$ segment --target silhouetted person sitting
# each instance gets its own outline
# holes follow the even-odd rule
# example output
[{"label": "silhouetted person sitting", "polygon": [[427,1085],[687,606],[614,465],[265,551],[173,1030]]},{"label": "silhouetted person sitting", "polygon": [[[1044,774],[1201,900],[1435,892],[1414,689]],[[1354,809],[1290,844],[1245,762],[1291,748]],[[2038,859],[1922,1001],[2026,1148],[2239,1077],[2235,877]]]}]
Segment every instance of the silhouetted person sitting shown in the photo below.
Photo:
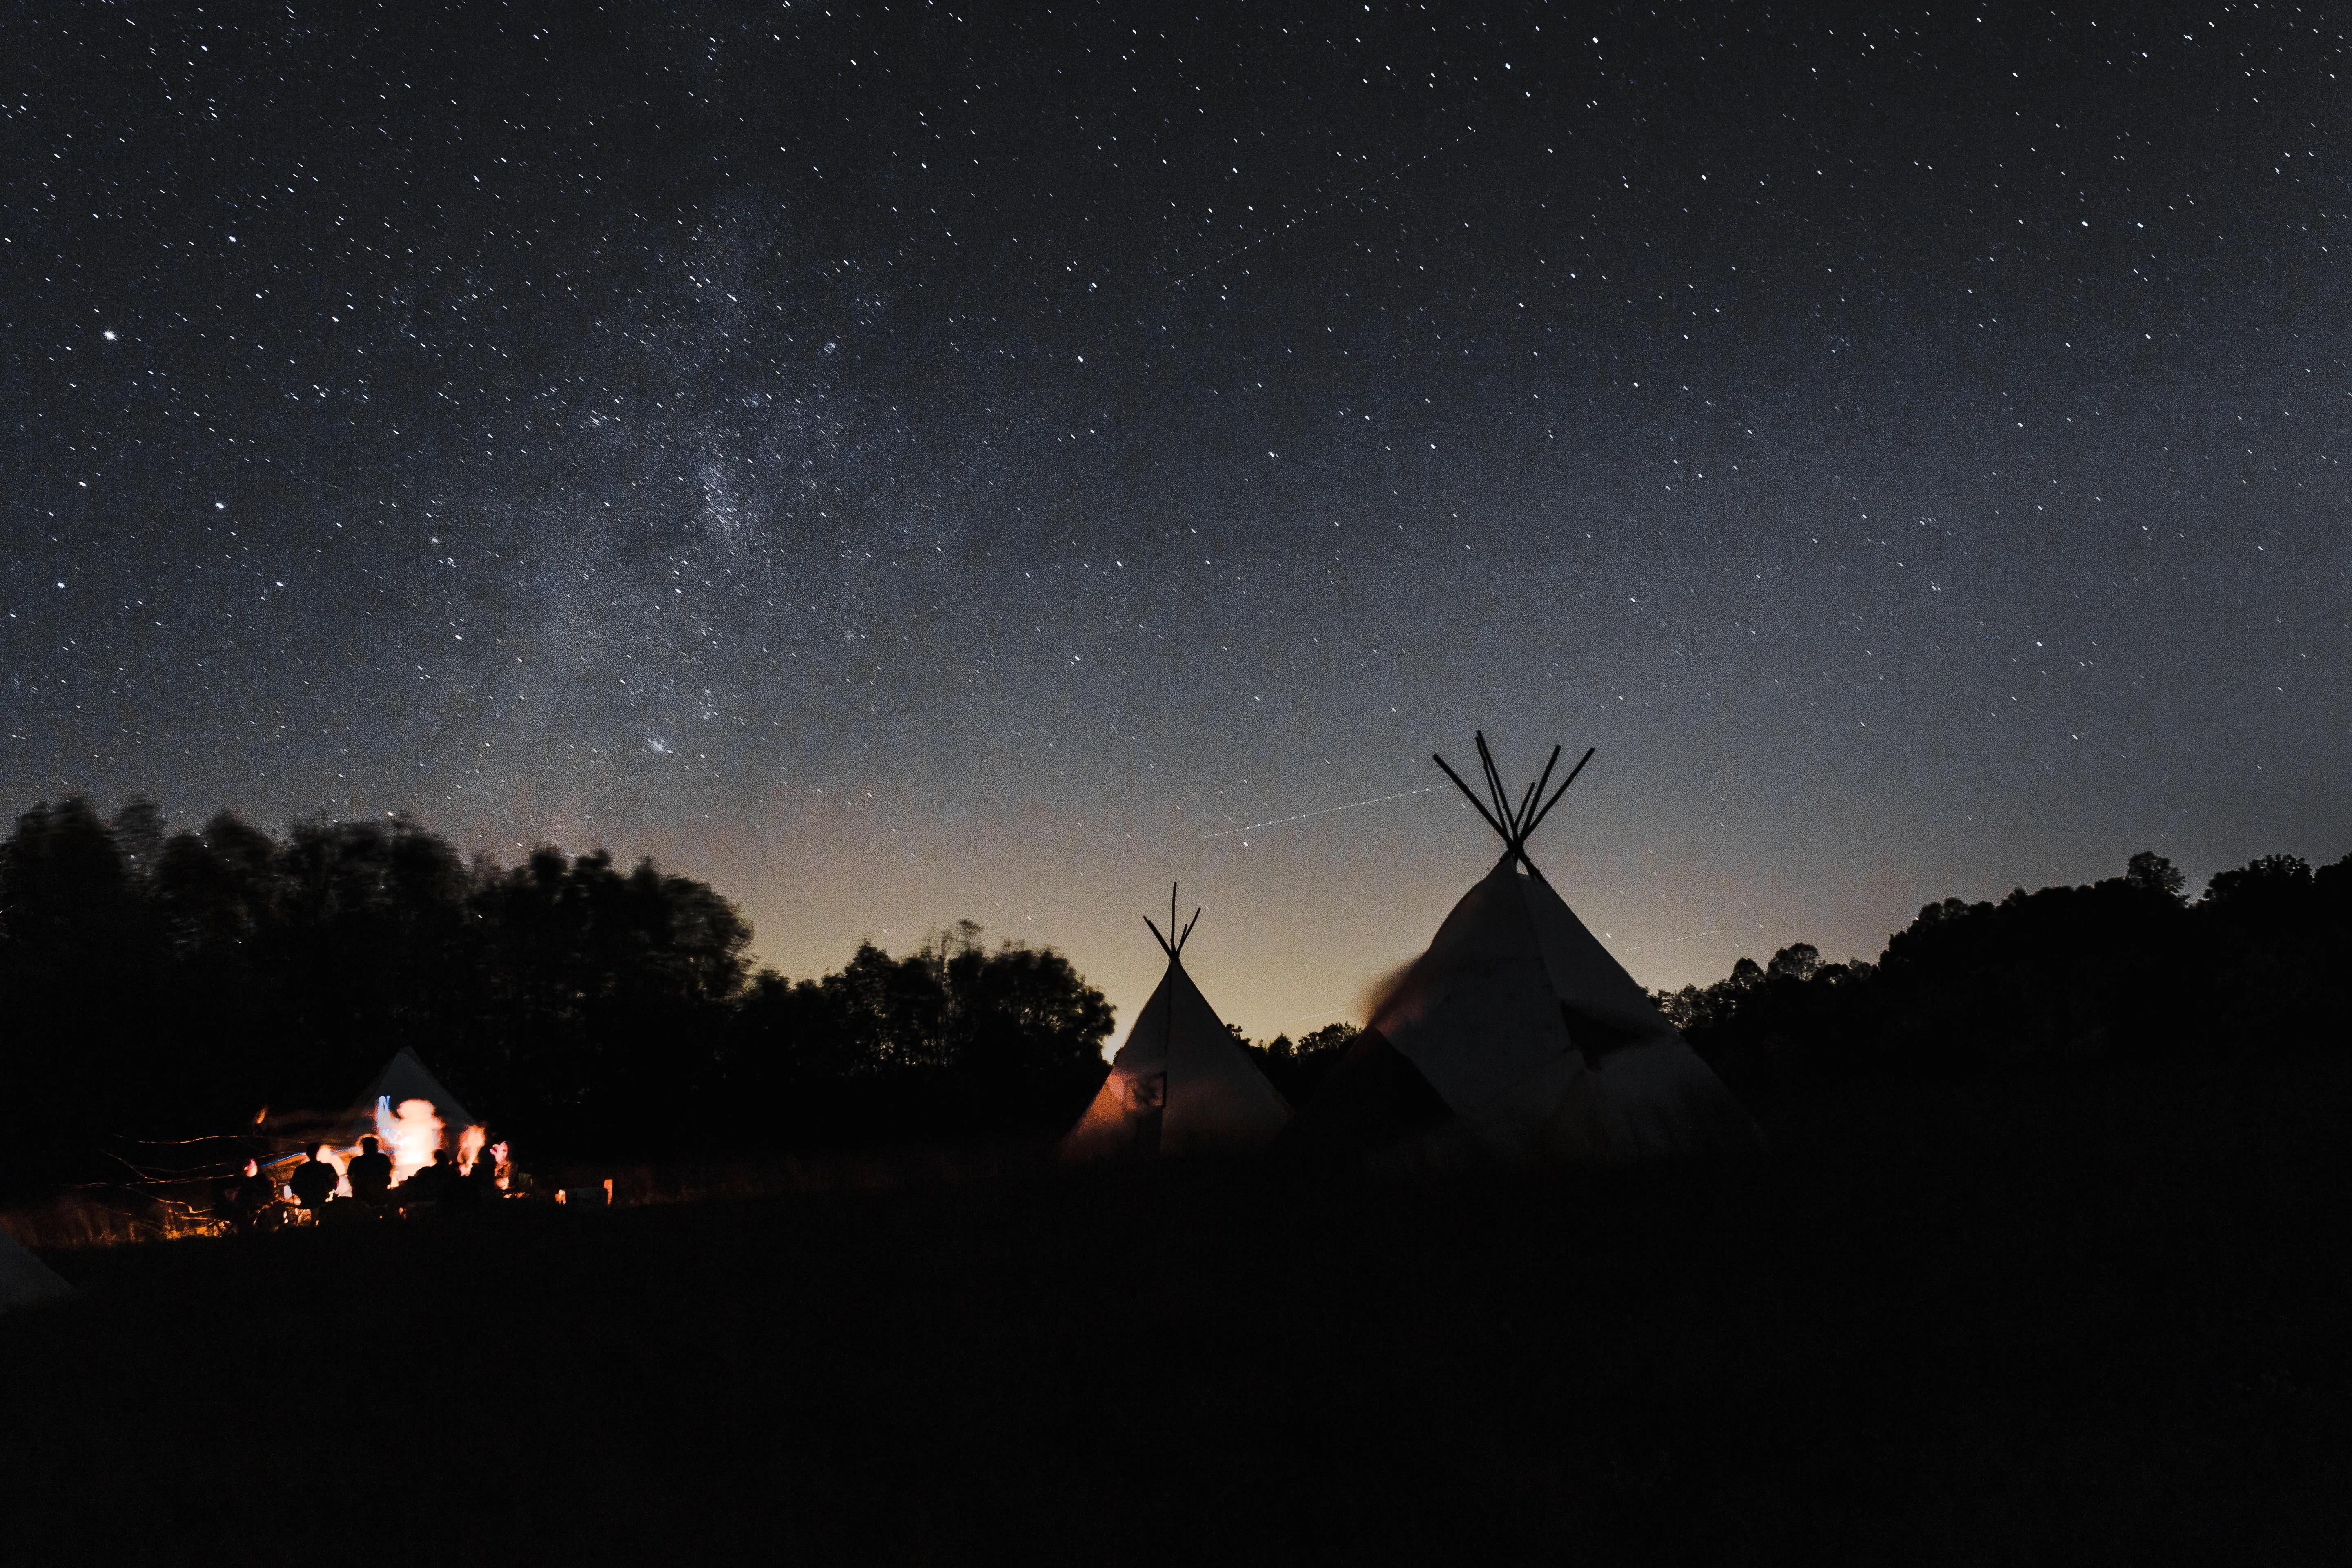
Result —
[{"label": "silhouetted person sitting", "polygon": [[441,1206],[446,1209],[471,1208],[475,1195],[475,1190],[468,1174],[462,1170],[453,1155],[445,1164],[436,1161],[442,1173],[437,1198]]},{"label": "silhouetted person sitting", "polygon": [[442,1201],[446,1206],[469,1208],[499,1199],[503,1194],[497,1184],[497,1159],[487,1148],[477,1152],[469,1170],[453,1164],[446,1167],[446,1174]]},{"label": "silhouetted person sitting", "polygon": [[240,1228],[250,1230],[260,1225],[277,1196],[275,1182],[256,1160],[248,1159],[245,1163],[245,1173],[238,1184],[236,1201]]},{"label": "silhouetted person sitting", "polygon": [[230,1221],[240,1229],[249,1227],[256,1205],[248,1194],[262,1182],[254,1161],[247,1159],[241,1171],[234,1171],[215,1180],[213,1191],[215,1216]]},{"label": "silhouetted person sitting", "polygon": [[402,1184],[400,1190],[404,1203],[444,1202],[449,1197],[452,1186],[459,1178],[446,1149],[436,1148],[431,1163],[416,1171]]},{"label": "silhouetted person sitting", "polygon": [[474,1199],[479,1203],[494,1203],[505,1195],[497,1182],[498,1160],[486,1149],[478,1154],[472,1172],[466,1179]]},{"label": "silhouetted person sitting", "polygon": [[288,1183],[299,1205],[310,1213],[314,1220],[320,1218],[341,1179],[332,1166],[324,1161],[325,1144],[318,1144],[311,1148],[306,1160],[294,1169]]},{"label": "silhouetted person sitting", "polygon": [[382,1152],[377,1139],[364,1136],[360,1142],[362,1152],[351,1161],[346,1173],[353,1197],[362,1204],[379,1208],[386,1203],[392,1184],[393,1163],[390,1156]]}]

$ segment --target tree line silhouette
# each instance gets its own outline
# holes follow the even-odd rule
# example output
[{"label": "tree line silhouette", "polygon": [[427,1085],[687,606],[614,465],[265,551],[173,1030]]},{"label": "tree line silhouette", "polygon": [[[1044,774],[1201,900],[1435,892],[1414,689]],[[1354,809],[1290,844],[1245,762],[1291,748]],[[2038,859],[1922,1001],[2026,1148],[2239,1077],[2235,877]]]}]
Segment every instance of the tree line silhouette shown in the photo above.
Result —
[{"label": "tree line silhouette", "polygon": [[624,872],[604,851],[573,857],[542,847],[511,868],[463,855],[409,820],[299,823],[278,840],[225,813],[196,832],[170,832],[154,806],[137,801],[105,819],[82,798],[26,811],[0,850],[0,1199],[120,1173],[103,1152],[126,1139],[192,1137],[249,1127],[259,1109],[340,1110],[396,1049],[410,1045],[495,1132],[537,1152],[656,1152],[849,1140],[1059,1130],[1098,1084],[1111,1008],[1057,952],[1007,943],[987,949],[968,921],[900,959],[864,943],[839,973],[793,983],[748,965],[750,929],[731,902],[707,885],[641,864]]},{"label": "tree line silhouette", "polygon": [[[111,1173],[102,1151],[126,1138],[194,1137],[248,1127],[259,1108],[339,1110],[398,1047],[410,1045],[499,1134],[541,1153],[639,1153],[1060,1131],[1100,1082],[1112,1010],[1057,952],[983,942],[982,927],[961,921],[899,958],[863,942],[841,971],[797,982],[750,968],[749,927],[729,900],[698,880],[541,847],[513,867],[470,858],[413,821],[301,822],[278,839],[224,813],[195,832],[173,832],[144,801],[103,818],[85,799],[27,810],[0,848],[0,1201]],[[1955,1073],[2295,1047],[2352,1036],[2352,857],[2317,870],[2288,855],[2219,873],[2193,902],[2168,861],[2144,852],[2116,879],[1980,903],[1932,903],[1871,963],[1824,963],[1810,943],[1738,963],[1724,982],[1657,995],[1663,1008],[1738,1090],[1865,1073]],[[1302,1037],[1244,1045],[1294,1106],[1305,1103],[1357,1032],[1338,1023]]]},{"label": "tree line silhouette", "polygon": [[2315,870],[2294,855],[2272,855],[2214,875],[2199,899],[2185,898],[2183,876],[2161,855],[2135,854],[2123,875],[2084,886],[2017,889],[1997,903],[1948,900],[1925,906],[1875,962],[1823,963],[1809,942],[1782,948],[1764,965],[1743,957],[1723,982],[1656,995],[1661,1006],[1735,1089],[1754,1089],[1859,1073],[1958,1074],[2137,1060],[2212,1061],[2238,1052],[2339,1047],[2352,1037],[2352,856]]}]

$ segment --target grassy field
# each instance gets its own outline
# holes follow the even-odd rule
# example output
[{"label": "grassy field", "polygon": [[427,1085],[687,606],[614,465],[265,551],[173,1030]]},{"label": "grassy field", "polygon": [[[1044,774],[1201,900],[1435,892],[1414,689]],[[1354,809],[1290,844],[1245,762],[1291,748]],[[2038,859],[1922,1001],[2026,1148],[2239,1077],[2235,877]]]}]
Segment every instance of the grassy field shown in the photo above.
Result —
[{"label": "grassy field", "polygon": [[454,1221],[57,1255],[85,1300],[0,1321],[0,1517],[8,1561],[204,1563],[652,1561],[1449,1562],[2328,1563],[2352,1551],[2352,1071],[2309,1061],[1932,1086],[1869,1085],[1759,1106],[1775,1152],[1741,1167],[1317,1182],[1244,1170],[989,1180],[886,1192],[587,1212],[543,1209]]}]

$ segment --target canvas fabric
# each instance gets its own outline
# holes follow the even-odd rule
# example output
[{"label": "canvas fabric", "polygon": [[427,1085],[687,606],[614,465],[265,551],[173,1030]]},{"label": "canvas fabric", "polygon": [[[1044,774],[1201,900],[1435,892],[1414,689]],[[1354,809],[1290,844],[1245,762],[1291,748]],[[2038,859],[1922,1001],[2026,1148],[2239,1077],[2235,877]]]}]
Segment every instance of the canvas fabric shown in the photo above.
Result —
[{"label": "canvas fabric", "polygon": [[1487,1103],[1571,1048],[1517,876],[1506,863],[1471,889],[1446,916],[1425,952],[1412,963],[1367,1023],[1409,1058],[1456,1112]]},{"label": "canvas fabric", "polygon": [[408,1100],[424,1100],[433,1104],[453,1143],[458,1132],[476,1122],[471,1114],[426,1068],[412,1048],[403,1047],[394,1056],[361,1096],[353,1110],[361,1115],[372,1117],[379,1100],[387,1099],[394,1109]]},{"label": "canvas fabric", "polygon": [[1237,1151],[1257,1146],[1272,1137],[1289,1120],[1290,1109],[1241,1047],[1180,963],[1172,962],[1160,986],[1138,1015],[1101,1089],[1062,1145],[1066,1159],[1099,1159],[1129,1152],[1173,1154]]},{"label": "canvas fabric", "polygon": [[1709,1068],[1545,879],[1507,857],[1451,910],[1430,946],[1375,1013],[1372,1023],[1444,1098],[1466,1132],[1490,1152],[1513,1161],[1606,1161],[1687,1152],[1754,1142],[1752,1123]]},{"label": "canvas fabric", "polygon": [[1522,898],[1555,996],[1567,1011],[1569,1029],[1576,1046],[1597,1057],[1623,1045],[1677,1039],[1679,1035],[1643,988],[1604,948],[1541,874],[1506,868]]},{"label": "canvas fabric", "polygon": [[6,1233],[0,1230],[0,1312],[68,1300],[78,1294],[74,1288]]}]

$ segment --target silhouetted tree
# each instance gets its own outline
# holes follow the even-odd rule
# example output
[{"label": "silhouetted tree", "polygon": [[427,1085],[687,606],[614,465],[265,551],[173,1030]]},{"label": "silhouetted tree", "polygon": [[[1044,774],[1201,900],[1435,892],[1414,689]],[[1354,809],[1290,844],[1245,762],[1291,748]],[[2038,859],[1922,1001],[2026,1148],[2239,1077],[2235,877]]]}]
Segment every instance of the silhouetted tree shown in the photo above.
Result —
[{"label": "silhouetted tree", "polygon": [[137,1058],[160,1021],[160,930],[109,829],[85,799],[68,798],[54,807],[39,804],[21,816],[0,854],[0,1179],[19,1186],[110,1131],[118,1121],[147,1108],[166,1085]]},{"label": "silhouetted tree", "polygon": [[2181,899],[2182,877],[2165,858],[2147,851],[2132,857],[2124,876],[2086,887],[2017,890],[1997,904],[1948,900],[1923,907],[1910,927],[1892,937],[1879,964],[1822,964],[1807,943],[1781,950],[1766,969],[1742,958],[1724,983],[1658,997],[1672,1020],[1731,1078],[1751,1083],[1852,1070],[1979,1071],[2004,1065],[2046,1065],[2315,1043],[2338,1038],[2352,1021],[2352,858],[2315,873],[2294,856],[2272,856],[2217,875],[2194,906]]},{"label": "silhouetted tree", "polygon": [[2141,851],[2132,856],[2128,861],[2125,879],[2127,885],[2141,891],[2159,893],[2177,900],[2180,897],[2185,879],[2168,858],[2150,851]]},{"label": "silhouetted tree", "polygon": [[1062,1129],[1078,1114],[1105,1075],[1101,1048],[1115,1022],[1110,1006],[1099,992],[1086,984],[1060,953],[1009,942],[992,954],[968,943],[942,963],[949,999],[948,1061],[979,1122],[989,1127]]},{"label": "silhouetted tree", "polygon": [[1320,1083],[1324,1075],[1336,1064],[1361,1031],[1356,1024],[1337,1021],[1306,1034],[1295,1042],[1282,1034],[1271,1041],[1246,1047],[1268,1079],[1294,1108],[1305,1105]]},{"label": "silhouetted tree", "polygon": [[728,1055],[727,1079],[754,1124],[739,1129],[739,1138],[785,1130],[796,1136],[907,1136],[925,1132],[1058,1129],[1075,1118],[1106,1071],[1100,1050],[1113,1023],[1109,1004],[1055,952],[1007,942],[992,952],[979,944],[981,928],[968,921],[902,959],[862,942],[844,969],[819,981],[789,985],[772,973],[758,977],[740,1005]]},{"label": "silhouetted tree", "polygon": [[623,877],[602,853],[573,860],[543,849],[514,871],[464,861],[445,841],[407,821],[298,824],[281,843],[224,814],[197,833],[169,834],[153,808],[137,801],[107,825],[82,800],[25,813],[0,857],[0,1184],[20,1190],[42,1173],[93,1173],[93,1150],[117,1135],[214,1130],[248,1122],[257,1107],[338,1109],[394,1048],[416,1045],[456,1090],[512,1131],[546,1142],[650,1147],[677,1142],[699,1120],[698,1099],[716,1093],[724,1037],[742,995],[749,931],[730,903],[708,887],[643,866]]}]

